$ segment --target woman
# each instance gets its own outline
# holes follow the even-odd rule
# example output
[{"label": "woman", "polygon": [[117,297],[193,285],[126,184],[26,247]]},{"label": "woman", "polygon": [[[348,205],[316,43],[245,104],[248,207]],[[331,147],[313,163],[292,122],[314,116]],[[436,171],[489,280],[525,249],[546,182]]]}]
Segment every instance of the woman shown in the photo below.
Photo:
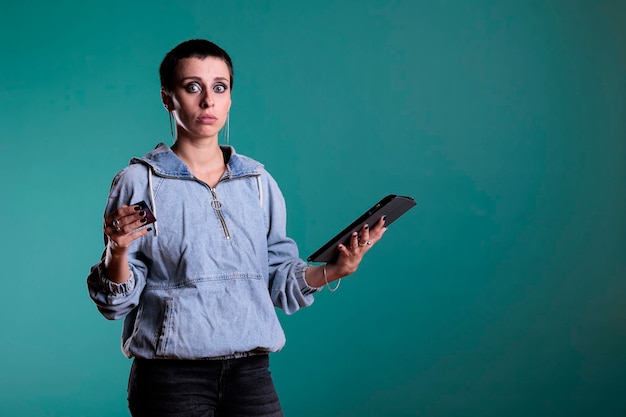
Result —
[{"label": "woman", "polygon": [[[175,143],[170,147],[162,143],[142,158],[135,158],[113,180],[104,216],[105,249],[100,262],[92,267],[88,280],[89,294],[107,319],[125,318],[122,339],[122,348],[125,355],[134,359],[129,380],[129,407],[133,416],[282,416],[281,407],[270,375],[268,353],[280,350],[286,341],[274,308],[279,306],[289,315],[313,302],[313,294],[330,283],[354,272],[366,251],[381,238],[386,229],[382,218],[371,230],[367,226],[352,237],[349,246],[339,245],[337,261],[325,265],[311,266],[299,258],[296,244],[286,236],[286,217],[284,200],[276,183],[260,163],[236,153],[232,147],[218,145],[218,133],[228,120],[233,82],[233,67],[229,55],[214,43],[204,40],[190,40],[180,44],[166,55],[160,68],[162,102],[177,126]],[[150,208],[158,220],[150,226]]]}]

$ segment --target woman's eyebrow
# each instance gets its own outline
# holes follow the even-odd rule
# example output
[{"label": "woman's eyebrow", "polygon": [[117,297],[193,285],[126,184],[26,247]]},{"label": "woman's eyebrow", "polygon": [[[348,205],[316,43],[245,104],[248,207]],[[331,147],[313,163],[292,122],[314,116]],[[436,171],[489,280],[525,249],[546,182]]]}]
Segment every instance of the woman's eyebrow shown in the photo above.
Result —
[{"label": "woman's eyebrow", "polygon": [[[192,80],[196,80],[201,81],[202,79],[201,77],[195,76],[186,76],[181,79],[181,81]],[[229,78],[225,77],[218,76],[213,78],[214,81],[229,81]]]},{"label": "woman's eyebrow", "polygon": [[220,76],[216,77],[215,76],[214,80],[217,81],[229,82],[230,80],[229,78],[223,77],[218,77]]}]

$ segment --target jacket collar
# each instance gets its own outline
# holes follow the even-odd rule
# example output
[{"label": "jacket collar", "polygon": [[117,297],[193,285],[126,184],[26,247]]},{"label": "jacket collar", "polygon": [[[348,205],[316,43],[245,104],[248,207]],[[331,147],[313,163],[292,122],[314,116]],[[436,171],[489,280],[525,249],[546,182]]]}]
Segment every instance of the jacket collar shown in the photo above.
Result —
[{"label": "jacket collar", "polygon": [[[129,164],[141,163],[151,167],[155,174],[166,177],[170,177],[184,179],[194,179],[194,176],[186,165],[171,149],[166,143],[159,143],[154,150],[148,153],[141,158],[135,157],[130,160]],[[248,157],[236,153],[234,148],[230,146],[220,146],[224,154],[226,161],[226,171],[223,178],[233,179],[253,175],[260,175],[264,165]]]}]

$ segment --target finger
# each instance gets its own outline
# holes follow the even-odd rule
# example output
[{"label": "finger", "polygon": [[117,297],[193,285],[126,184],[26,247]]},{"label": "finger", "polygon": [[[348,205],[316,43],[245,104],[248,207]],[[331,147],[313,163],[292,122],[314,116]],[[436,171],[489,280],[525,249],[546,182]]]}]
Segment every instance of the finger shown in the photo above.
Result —
[{"label": "finger", "polygon": [[131,222],[129,225],[134,230],[140,228],[146,224],[147,222],[147,217],[145,216],[145,212],[139,212],[138,214],[139,218]]},{"label": "finger", "polygon": [[366,224],[362,227],[360,235],[359,244],[360,247],[364,247],[368,245],[371,245],[369,229],[369,226],[370,225]]},{"label": "finger", "polygon": [[124,230],[133,230],[138,227],[147,222],[146,213],[140,205],[128,206],[125,205],[116,210],[113,214],[105,218],[105,228],[109,227],[109,228],[118,233]]},{"label": "finger", "polygon": [[385,222],[386,216],[384,215],[375,223],[374,227],[370,228],[372,229],[372,231],[381,229],[382,228],[385,226]]},{"label": "finger", "polygon": [[131,243],[135,240],[145,235],[154,229],[151,227],[145,227],[141,228],[137,228],[133,229],[130,233],[121,232],[108,235],[108,242],[112,245],[117,248],[126,248],[130,247]]},{"label": "finger", "polygon": [[383,227],[375,231],[373,229],[372,232],[370,235],[370,240],[372,243],[373,244],[377,242],[381,239],[383,235],[388,229],[387,227]]},{"label": "finger", "polygon": [[358,232],[353,232],[351,237],[350,240],[350,245],[351,249],[357,249],[359,246]]},{"label": "finger", "polygon": [[116,210],[108,216],[105,216],[104,221],[104,225],[105,229],[108,228],[115,230],[120,227],[120,219],[125,215],[123,212],[125,207],[128,207],[126,206],[122,206]]},{"label": "finger", "polygon": [[340,253],[340,257],[348,258],[352,256],[352,254],[346,245],[340,244],[337,247],[337,248]]},{"label": "finger", "polygon": [[[115,233],[123,235],[132,234],[139,229],[146,225],[148,220],[144,211],[138,211],[131,215],[124,217],[120,219],[118,228],[115,228]],[[128,223],[121,223],[126,222]]]},{"label": "finger", "polygon": [[127,205],[123,205],[117,210],[116,211],[117,217],[124,217],[132,215],[137,212],[142,210],[142,207],[139,205],[133,205],[129,206]]},{"label": "finger", "polygon": [[124,234],[124,230],[126,226],[126,222],[125,217],[120,217],[118,218],[114,218],[108,222],[109,223],[105,225],[105,233],[107,229],[110,231],[109,235],[118,234]]},{"label": "finger", "polygon": [[382,221],[378,221],[376,226],[368,231],[368,237],[366,241],[365,239],[365,244],[368,249],[375,244],[381,239],[383,235],[388,229],[388,228],[384,226]]},{"label": "finger", "polygon": [[104,225],[104,231],[106,234],[110,236],[115,233],[119,233],[122,229],[122,226],[119,219],[115,218],[108,218],[110,219],[105,218]]},{"label": "finger", "polygon": [[117,209],[104,218],[110,222],[116,219],[118,219],[135,214],[137,212],[142,211],[142,207],[139,205],[134,205],[130,206],[126,205],[122,205]]},{"label": "finger", "polygon": [[152,227],[147,227],[143,228],[137,229],[129,235],[128,236],[133,240],[135,240],[147,234],[148,233],[153,230]]},{"label": "finger", "polygon": [[128,230],[132,230],[141,226],[147,222],[146,212],[139,207],[137,210],[133,209],[129,214],[119,219],[120,223]]}]

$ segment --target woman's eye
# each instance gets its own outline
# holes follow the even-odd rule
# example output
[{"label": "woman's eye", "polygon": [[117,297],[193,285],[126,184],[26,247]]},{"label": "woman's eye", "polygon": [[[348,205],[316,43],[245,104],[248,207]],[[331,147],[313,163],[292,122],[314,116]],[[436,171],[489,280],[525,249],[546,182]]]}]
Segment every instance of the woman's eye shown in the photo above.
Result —
[{"label": "woman's eye", "polygon": [[194,82],[187,85],[186,84],[185,90],[190,93],[193,93],[200,92],[202,89],[198,83]]},{"label": "woman's eye", "polygon": [[218,93],[222,93],[226,91],[227,89],[226,85],[219,83],[220,84],[216,84],[213,88],[214,92]]}]

